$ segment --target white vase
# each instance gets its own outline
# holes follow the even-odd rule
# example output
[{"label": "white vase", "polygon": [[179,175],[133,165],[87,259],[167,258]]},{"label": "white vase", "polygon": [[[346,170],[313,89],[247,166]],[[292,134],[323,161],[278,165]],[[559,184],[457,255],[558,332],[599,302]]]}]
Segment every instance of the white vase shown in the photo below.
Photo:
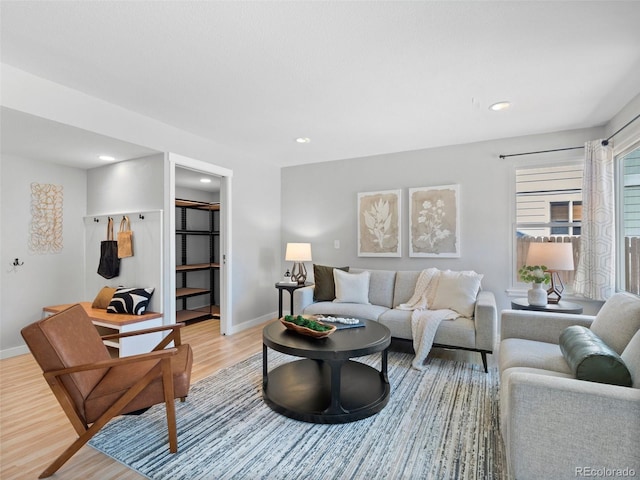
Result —
[{"label": "white vase", "polygon": [[533,283],[532,288],[528,290],[528,301],[529,305],[542,307],[547,305],[547,291],[543,287],[543,283]]}]

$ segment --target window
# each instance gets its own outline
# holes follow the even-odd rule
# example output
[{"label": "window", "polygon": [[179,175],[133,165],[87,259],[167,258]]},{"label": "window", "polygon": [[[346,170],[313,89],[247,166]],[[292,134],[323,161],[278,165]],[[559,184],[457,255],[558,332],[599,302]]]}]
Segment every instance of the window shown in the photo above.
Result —
[{"label": "window", "polygon": [[623,256],[620,262],[621,278],[620,285],[625,291],[640,295],[640,147],[635,149],[618,159],[618,165],[621,176],[619,197],[619,213],[621,221],[621,230],[622,244],[619,250]]},{"label": "window", "polygon": [[[518,282],[517,270],[526,263],[526,258],[530,243],[547,241],[572,243],[576,268],[579,254],[582,213],[582,190],[583,162],[576,162],[569,165],[537,167],[525,167],[516,169],[516,195],[515,268],[514,275]],[[560,272],[567,294],[571,289],[576,269],[570,272]]]},{"label": "window", "polygon": [[[550,202],[550,221],[552,224],[559,223],[566,223],[581,222],[582,218],[582,201],[563,201],[561,202]],[[580,235],[580,226],[574,225],[573,227],[565,226],[551,226],[551,235]]]}]

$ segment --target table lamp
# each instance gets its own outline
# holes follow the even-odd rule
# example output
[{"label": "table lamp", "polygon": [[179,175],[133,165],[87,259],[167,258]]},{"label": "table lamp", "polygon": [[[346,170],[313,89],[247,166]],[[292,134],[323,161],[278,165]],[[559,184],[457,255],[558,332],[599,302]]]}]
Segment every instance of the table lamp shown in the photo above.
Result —
[{"label": "table lamp", "polygon": [[547,291],[548,299],[548,303],[552,304],[556,304],[560,301],[564,286],[559,275],[558,271],[570,271],[574,270],[573,254],[573,247],[571,243],[555,242],[532,242],[529,246],[526,262],[527,265],[544,265],[551,276],[551,283],[550,287]]},{"label": "table lamp", "polygon": [[285,260],[294,262],[291,279],[301,285],[305,284],[307,275],[306,267],[303,262],[312,260],[311,249],[311,243],[287,243],[285,256]]}]

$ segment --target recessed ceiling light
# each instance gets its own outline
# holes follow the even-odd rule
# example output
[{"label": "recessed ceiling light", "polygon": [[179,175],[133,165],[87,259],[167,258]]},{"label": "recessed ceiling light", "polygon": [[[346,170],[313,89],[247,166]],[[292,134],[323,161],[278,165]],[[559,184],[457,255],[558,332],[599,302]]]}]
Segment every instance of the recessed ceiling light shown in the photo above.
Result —
[{"label": "recessed ceiling light", "polygon": [[296,142],[301,144],[305,144],[310,142],[310,138],[306,137],[298,137],[297,139],[296,137]]},{"label": "recessed ceiling light", "polygon": [[499,111],[507,109],[510,107],[510,102],[506,101],[502,101],[492,104],[489,108],[490,110],[495,111]]},{"label": "recessed ceiling light", "polygon": [[101,160],[106,161],[113,161],[116,159],[112,156],[106,155],[100,155],[97,157]]},{"label": "recessed ceiling light", "polygon": [[205,183],[211,183],[211,179],[207,178],[202,178],[201,177],[200,182]]}]

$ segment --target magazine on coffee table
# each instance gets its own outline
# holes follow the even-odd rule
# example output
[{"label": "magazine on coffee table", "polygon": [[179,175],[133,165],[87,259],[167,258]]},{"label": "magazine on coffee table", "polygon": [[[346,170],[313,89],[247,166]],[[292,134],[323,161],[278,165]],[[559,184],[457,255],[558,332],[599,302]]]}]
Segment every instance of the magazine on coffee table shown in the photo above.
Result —
[{"label": "magazine on coffee table", "polygon": [[364,327],[365,323],[357,319],[351,318],[347,318],[328,316],[319,316],[318,319],[321,322],[325,322],[326,324],[335,326],[337,330],[352,328]]},{"label": "magazine on coffee table", "polygon": [[362,322],[355,324],[346,324],[338,323],[326,322],[328,323],[335,326],[337,330],[348,329],[352,328],[365,327],[365,324]]}]

